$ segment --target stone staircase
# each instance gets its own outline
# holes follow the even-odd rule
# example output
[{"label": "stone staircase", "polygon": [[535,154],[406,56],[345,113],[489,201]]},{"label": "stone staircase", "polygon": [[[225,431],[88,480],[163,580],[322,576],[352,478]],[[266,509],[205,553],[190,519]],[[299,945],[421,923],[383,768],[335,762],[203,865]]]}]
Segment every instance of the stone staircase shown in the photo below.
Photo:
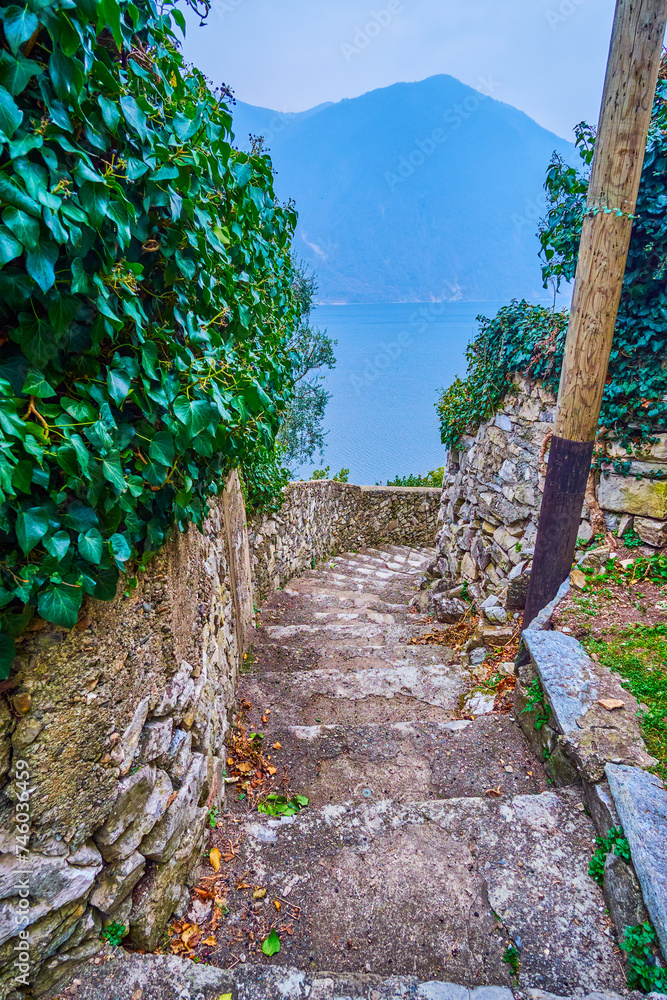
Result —
[{"label": "stone staircase", "polygon": [[[329,559],[273,595],[260,612],[252,662],[239,687],[249,729],[263,734],[264,751],[294,792],[309,796],[309,807],[286,819],[258,815],[230,785],[230,810],[211,839],[232,857],[224,865],[229,911],[205,966],[167,956],[126,956],[121,950],[101,966],[87,966],[78,975],[75,995],[84,998],[187,1000],[233,996],[235,1000],[321,1000],[422,998],[426,1000],[510,1000],[512,993],[538,1000],[547,992],[561,996],[626,993],[624,972],[601,891],[587,873],[595,834],[577,787],[552,790],[520,729],[509,715],[488,714],[469,721],[460,718],[460,704],[472,683],[470,673],[450,648],[408,642],[426,629],[409,603],[433,551],[388,546]],[[280,932],[281,953],[268,960],[259,948],[271,925]]]}]

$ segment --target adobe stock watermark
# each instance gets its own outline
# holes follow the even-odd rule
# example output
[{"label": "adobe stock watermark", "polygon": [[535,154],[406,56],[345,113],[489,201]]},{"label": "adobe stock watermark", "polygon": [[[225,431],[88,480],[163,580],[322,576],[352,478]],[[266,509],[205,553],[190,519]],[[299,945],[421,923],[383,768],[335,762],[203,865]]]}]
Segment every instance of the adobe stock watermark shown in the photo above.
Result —
[{"label": "adobe stock watermark", "polygon": [[220,19],[224,19],[228,14],[232,13],[245,3],[245,0],[212,0],[211,7]]},{"label": "adobe stock watermark", "polygon": [[20,759],[16,762],[15,781],[17,792],[14,810],[15,852],[18,863],[15,872],[17,881],[12,894],[18,898],[15,915],[16,925],[16,940],[13,946],[14,956],[13,962],[15,985],[28,987],[29,983],[30,964],[29,957],[29,936],[27,928],[30,922],[30,870],[28,860],[28,854],[30,834],[30,800],[29,769],[27,762]]},{"label": "adobe stock watermark", "polygon": [[362,375],[351,375],[349,381],[358,396],[387,372],[403,353],[414,344],[414,337],[426,332],[431,323],[441,318],[445,311],[448,302],[457,299],[460,295],[460,289],[449,282],[445,281],[453,297],[448,300],[423,304],[410,315],[407,328],[401,331],[391,340],[384,343],[372,359],[365,361]]},{"label": "adobe stock watermark", "polygon": [[384,176],[387,184],[392,192],[401,184],[413,176],[418,169],[423,166],[448,139],[452,132],[456,131],[476,112],[486,99],[493,96],[501,85],[490,77],[486,78],[479,77],[477,92],[469,95],[461,102],[457,102],[446,109],[442,115],[443,126],[436,126],[425,137],[415,139],[413,149],[407,154],[400,157],[394,171],[386,171]]},{"label": "adobe stock watermark", "polygon": [[357,25],[351,42],[346,41],[340,42],[340,49],[348,65],[357,56],[367,49],[370,44],[389,26],[396,16],[404,12],[404,5],[402,0],[388,0],[386,6],[378,10],[370,10],[369,19],[364,25]]},{"label": "adobe stock watermark", "polygon": [[511,215],[511,222],[515,232],[520,235],[526,227],[530,228],[532,233],[535,234],[535,226],[544,217],[546,210],[545,197],[543,193],[542,195],[531,198],[526,198],[523,213],[515,212]]},{"label": "adobe stock watermark", "polygon": [[544,11],[545,17],[552,30],[554,30],[560,25],[568,20],[587,0],[561,0],[561,2],[556,6]]}]

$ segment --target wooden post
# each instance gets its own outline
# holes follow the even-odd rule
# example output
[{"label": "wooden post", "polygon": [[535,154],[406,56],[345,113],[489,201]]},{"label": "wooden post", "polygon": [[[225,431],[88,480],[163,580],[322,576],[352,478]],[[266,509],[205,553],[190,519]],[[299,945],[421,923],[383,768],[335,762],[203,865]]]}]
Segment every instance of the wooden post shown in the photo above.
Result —
[{"label": "wooden post", "polygon": [[524,628],[553,597],[571,570],[592,456],[635,209],[667,19],[667,0],[617,0],[614,22],[581,240],[551,447],[524,619]]}]

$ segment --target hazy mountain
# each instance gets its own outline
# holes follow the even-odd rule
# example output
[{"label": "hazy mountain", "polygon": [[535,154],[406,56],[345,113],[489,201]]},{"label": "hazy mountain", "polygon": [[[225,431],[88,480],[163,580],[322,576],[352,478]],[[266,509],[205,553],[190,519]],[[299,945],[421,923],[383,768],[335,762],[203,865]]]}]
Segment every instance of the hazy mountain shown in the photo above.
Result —
[{"label": "hazy mountain", "polygon": [[277,172],[276,187],[281,199],[294,198],[300,217],[296,249],[316,270],[323,302],[421,301],[454,298],[473,300],[543,296],[535,232],[544,205],[542,188],[546,166],[554,149],[569,157],[573,147],[514,108],[476,91],[444,74],[416,83],[403,83],[300,113],[286,114],[238,103],[233,111],[237,144],[246,148],[249,134],[264,136]]}]

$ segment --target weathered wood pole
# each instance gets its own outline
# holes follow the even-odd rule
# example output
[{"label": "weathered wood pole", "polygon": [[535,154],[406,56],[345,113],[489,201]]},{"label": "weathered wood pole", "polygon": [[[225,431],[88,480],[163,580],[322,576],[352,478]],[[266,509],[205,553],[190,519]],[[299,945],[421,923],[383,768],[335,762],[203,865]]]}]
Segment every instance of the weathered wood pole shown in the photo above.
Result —
[{"label": "weathered wood pole", "polygon": [[598,128],[581,239],[554,426],[532,569],[523,621],[525,627],[553,597],[571,570],[597,427],[638,192],[667,19],[667,0],[617,0]]}]

